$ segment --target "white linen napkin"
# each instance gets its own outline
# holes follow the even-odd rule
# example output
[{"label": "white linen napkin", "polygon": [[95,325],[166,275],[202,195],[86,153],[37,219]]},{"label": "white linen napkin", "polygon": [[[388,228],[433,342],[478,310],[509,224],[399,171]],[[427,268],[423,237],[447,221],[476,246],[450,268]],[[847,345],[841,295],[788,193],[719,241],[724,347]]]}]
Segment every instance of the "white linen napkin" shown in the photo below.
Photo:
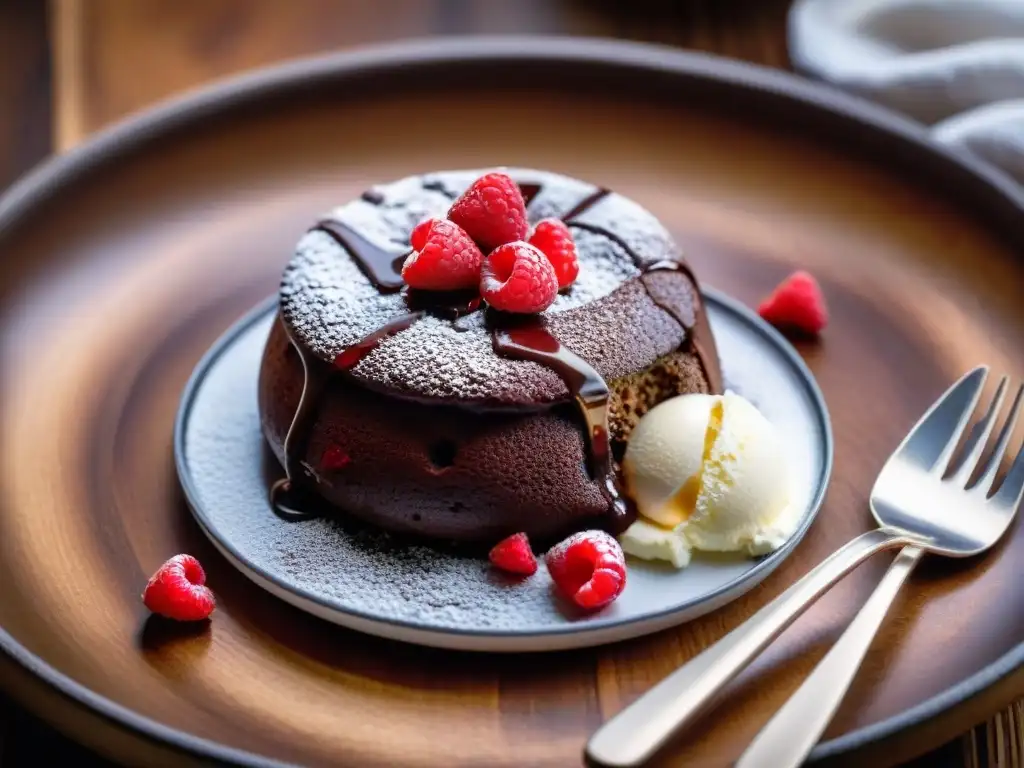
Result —
[{"label": "white linen napkin", "polygon": [[935,139],[959,149],[969,151],[1024,183],[1024,0],[796,0],[789,14],[789,49],[796,68],[930,125]]}]

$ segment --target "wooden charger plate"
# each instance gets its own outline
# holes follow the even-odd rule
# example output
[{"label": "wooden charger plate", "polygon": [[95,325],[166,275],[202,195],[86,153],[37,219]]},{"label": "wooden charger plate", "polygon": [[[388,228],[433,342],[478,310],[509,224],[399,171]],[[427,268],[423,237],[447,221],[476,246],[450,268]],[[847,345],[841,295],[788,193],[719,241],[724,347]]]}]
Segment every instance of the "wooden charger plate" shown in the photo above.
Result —
[{"label": "wooden charger plate", "polygon": [[[295,63],[216,86],[122,124],[31,175],[0,202],[0,326],[2,421],[0,428],[0,641],[3,681],[19,699],[82,741],[129,762],[180,762],[183,755],[249,763],[282,761],[314,764],[560,766],[578,764],[584,739],[606,718],[737,624],[844,542],[871,526],[866,496],[887,455],[929,403],[968,367],[980,362],[1023,376],[1024,198],[1001,176],[929,144],[919,129],[875,109],[783,74],[665,49],[609,42],[506,39],[395,47]],[[832,324],[821,342],[800,345],[832,411],[838,450],[826,507],[793,556],[757,589],[718,612],[660,634],[598,649],[525,656],[478,655],[425,649],[358,635],[311,617],[266,594],[222,560],[193,523],[178,487],[172,459],[172,425],[183,385],[203,351],[240,315],[273,290],[294,242],[316,214],[380,181],[430,169],[497,164],[550,168],[617,189],[648,206],[678,237],[707,283],[751,304],[795,266],[817,273],[831,302]],[[1024,535],[1019,523],[994,552],[970,563],[929,560],[904,591],[815,758],[888,764],[930,749],[1003,707],[1024,690],[1024,592],[1019,581]],[[778,640],[696,732],[678,739],[659,759],[665,765],[725,765],[813,666],[861,605],[888,562],[880,556],[853,573]],[[185,550],[204,561],[220,605],[209,627],[175,627],[149,619],[138,597],[148,575],[167,557]]]}]

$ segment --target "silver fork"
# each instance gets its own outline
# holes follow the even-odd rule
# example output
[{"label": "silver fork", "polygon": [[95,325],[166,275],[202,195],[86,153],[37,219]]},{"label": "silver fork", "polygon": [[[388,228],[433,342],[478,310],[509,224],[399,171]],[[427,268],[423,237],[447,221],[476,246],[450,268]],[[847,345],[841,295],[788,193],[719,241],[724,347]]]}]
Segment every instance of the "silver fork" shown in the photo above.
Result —
[{"label": "silver fork", "polygon": [[[921,501],[911,502],[903,491],[933,499],[944,507],[945,517],[956,516],[970,522],[977,518],[988,523],[980,533],[992,547],[1009,526],[1024,494],[1024,449],[1019,453],[1012,471],[993,495],[994,481],[1009,444],[1024,395],[1024,384],[1019,388],[986,466],[981,466],[982,455],[1000,413],[1009,380],[1004,376],[985,415],[970,431],[957,472],[944,481],[943,477],[950,469],[952,451],[962,435],[964,420],[958,420],[938,457],[932,462],[927,444],[916,453],[911,441],[931,439],[918,436],[921,425],[944,414],[938,412],[946,401],[938,401],[885,464],[870,497],[871,507],[878,521],[905,506],[902,515],[921,515]],[[738,761],[735,768],[794,768],[801,765],[828,725],[848,689],[895,596],[926,550],[913,545],[905,547],[893,562],[877,588],[842,636],[801,686],[763,728]],[[975,409],[985,375],[968,374],[960,384],[976,389],[968,414]],[[979,469],[983,473],[973,485],[968,486],[969,478]],[[954,414],[948,415],[945,422],[952,425]]]},{"label": "silver fork", "polygon": [[[872,510],[880,526],[845,545],[728,635],[675,671],[605,724],[592,737],[584,752],[591,763],[626,768],[643,764],[673,733],[706,711],[717,693],[820,595],[868,557],[886,548],[909,547],[953,557],[967,557],[989,549],[1009,526],[1024,488],[1024,450],[1018,455],[1004,483],[992,500],[985,502],[983,492],[991,486],[1000,462],[991,460],[978,482],[963,492],[971,472],[978,463],[995,420],[990,416],[974,433],[960,467],[948,481],[941,480],[979,398],[988,370],[984,365],[967,374],[941,397],[918,423],[883,469],[872,495]],[[1004,453],[1012,432],[1012,424],[1002,432],[994,460]],[[971,514],[964,514],[962,501],[970,498]],[[1004,382],[997,397],[1000,403],[1006,388]],[[1015,414],[1021,401],[1020,392],[1015,401]],[[771,759],[759,765],[776,765]],[[998,412],[997,402],[990,413]]]}]

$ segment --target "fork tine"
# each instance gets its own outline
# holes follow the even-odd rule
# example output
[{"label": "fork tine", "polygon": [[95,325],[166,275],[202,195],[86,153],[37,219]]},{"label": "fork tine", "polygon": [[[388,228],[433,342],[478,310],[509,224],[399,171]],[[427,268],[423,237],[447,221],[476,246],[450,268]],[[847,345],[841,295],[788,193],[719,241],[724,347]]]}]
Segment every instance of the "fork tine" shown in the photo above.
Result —
[{"label": "fork tine", "polygon": [[979,478],[975,487],[988,495],[997,475],[1005,453],[1010,441],[1024,397],[1024,383],[1018,389],[1011,405],[1008,417],[999,435],[988,464],[984,472]]},{"label": "fork tine", "polygon": [[1015,511],[1024,499],[1024,444],[1019,449],[1016,457],[998,492],[992,497],[992,501],[1005,506],[1011,514]]},{"label": "fork tine", "polygon": [[1024,498],[1024,445],[1018,453],[1014,462],[1001,487],[992,500],[1002,505],[1006,505],[1008,509],[1012,512],[1019,506]]},{"label": "fork tine", "polygon": [[963,376],[946,391],[931,407],[918,422],[897,449],[896,454],[924,469],[943,473],[976,406],[989,368],[983,365],[977,367]]},{"label": "fork tine", "polygon": [[964,449],[964,453],[957,471],[949,480],[959,487],[966,487],[970,477],[976,469],[993,430],[1002,406],[1008,382],[1008,376],[1003,376],[999,383],[995,394],[983,418],[975,424],[970,433]]}]

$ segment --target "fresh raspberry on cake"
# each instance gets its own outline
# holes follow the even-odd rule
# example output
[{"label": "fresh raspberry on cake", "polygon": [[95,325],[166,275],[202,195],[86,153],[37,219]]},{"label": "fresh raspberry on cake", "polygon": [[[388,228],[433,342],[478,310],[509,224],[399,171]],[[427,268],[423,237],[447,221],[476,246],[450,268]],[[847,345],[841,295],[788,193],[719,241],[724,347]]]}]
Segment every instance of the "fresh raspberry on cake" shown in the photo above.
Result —
[{"label": "fresh raspberry on cake", "polygon": [[579,272],[578,256],[574,239],[567,225],[559,219],[547,218],[538,222],[528,242],[540,250],[547,258],[554,268],[560,289],[568,288],[576,279]]},{"label": "fresh raspberry on cake", "polygon": [[[679,258],[679,249],[656,217],[634,201],[586,182],[537,169],[439,170],[370,186],[370,192],[330,207],[330,219],[312,219],[281,276],[277,316],[270,329],[260,365],[257,395],[261,426],[269,451],[296,483],[292,496],[277,496],[281,512],[325,514],[419,541],[486,553],[507,535],[523,531],[532,545],[544,580],[543,551],[572,532],[597,527],[618,536],[636,519],[632,504],[624,511],[613,495],[620,477],[613,460],[638,424],[636,409],[616,407],[621,398],[656,402],[685,393],[721,392],[722,387],[716,343],[702,303],[693,301],[698,283],[689,269],[645,270]],[[527,240],[544,215],[585,222],[586,231],[571,222],[580,274],[567,295],[557,295],[558,277],[550,259],[526,242],[497,253],[484,283],[489,302],[507,309],[539,310],[555,299],[542,315],[512,315],[487,305],[479,289],[484,269],[472,288],[454,292],[410,289],[399,277],[390,244],[410,244],[414,227],[426,216],[443,218],[458,196],[477,178],[491,170],[503,170],[531,203]],[[512,279],[517,253],[525,250],[527,268],[535,261],[548,295],[538,301]],[[435,221],[419,228],[415,240],[422,247],[442,224]],[[320,362],[340,373],[320,387]],[[344,462],[343,453],[325,450],[335,442],[352,460],[343,470],[327,469]],[[498,569],[484,559],[479,567],[497,577]]]},{"label": "fresh raspberry on cake", "polygon": [[764,320],[781,329],[796,331],[810,335],[816,335],[824,329],[828,321],[828,312],[820,286],[812,275],[805,271],[796,271],[779,284],[769,296],[759,304],[758,313]]},{"label": "fresh raspberry on cake", "polygon": [[151,611],[167,618],[182,621],[199,621],[208,618],[215,609],[215,599],[211,590],[205,586],[206,575],[198,560],[188,554],[181,554],[173,557],[163,564],[150,579],[142,596],[145,606]]},{"label": "fresh raspberry on cake", "polygon": [[507,174],[497,172],[486,174],[473,182],[463,195],[454,202],[448,213],[448,218],[464,229],[485,252],[507,243],[525,239],[528,229],[526,206],[518,185]]},{"label": "fresh raspberry on cake", "polygon": [[427,240],[428,235],[431,229],[436,222],[441,221],[436,217],[428,217],[414,227],[410,235],[410,244],[412,248],[417,251],[422,250]]},{"label": "fresh raspberry on cake", "polygon": [[490,550],[489,560],[496,568],[512,574],[528,576],[536,572],[538,566],[525,533],[517,533],[501,541]]},{"label": "fresh raspberry on cake", "polygon": [[485,259],[480,279],[480,291],[483,298],[493,308],[507,312],[528,314],[542,312],[554,302],[558,292],[558,281],[553,267],[546,257],[535,247],[525,242],[519,241],[499,246]]},{"label": "fresh raspberry on cake", "polygon": [[613,536],[603,531],[591,530],[575,534],[550,549],[546,556],[546,563],[551,577],[559,591],[578,606],[588,610],[596,610],[613,602],[624,590],[626,582],[625,558],[620,546]]},{"label": "fresh raspberry on cake", "polygon": [[433,221],[426,233],[422,248],[413,251],[407,258],[402,269],[402,278],[409,287],[418,289],[444,291],[471,288],[478,284],[483,254],[467,233],[454,222],[439,219]]}]

